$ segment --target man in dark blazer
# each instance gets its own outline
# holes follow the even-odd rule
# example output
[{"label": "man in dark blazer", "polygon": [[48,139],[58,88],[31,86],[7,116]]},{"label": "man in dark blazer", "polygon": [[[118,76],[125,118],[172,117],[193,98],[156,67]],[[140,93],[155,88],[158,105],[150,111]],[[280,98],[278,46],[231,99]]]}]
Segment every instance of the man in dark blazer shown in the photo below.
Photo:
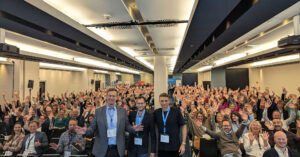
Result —
[{"label": "man in dark blazer", "polygon": [[89,128],[85,128],[77,129],[77,134],[82,134],[86,133],[86,136],[89,137],[93,136],[95,132],[96,134],[95,141],[93,147],[92,153],[97,157],[123,157],[125,152],[125,131],[132,133],[136,131],[142,131],[143,127],[141,124],[137,125],[131,126],[128,120],[127,111],[121,107],[116,105],[117,95],[118,97],[118,92],[115,88],[111,88],[107,90],[107,105],[104,106],[95,110],[95,116]]},{"label": "man in dark blazer", "polygon": [[300,155],[295,152],[287,147],[287,137],[285,133],[281,131],[277,131],[274,136],[275,146],[272,148],[264,152],[263,157],[279,157],[283,156],[288,157],[299,157]]},{"label": "man in dark blazer", "polygon": [[129,121],[132,125],[132,123],[137,124],[141,124],[144,126],[144,130],[133,134],[133,133],[130,134],[128,147],[129,153],[129,157],[148,157],[148,151],[149,135],[151,138],[151,150],[150,157],[154,157],[155,156],[156,148],[156,136],[154,124],[154,120],[152,114],[151,114],[145,110],[146,102],[145,98],[141,96],[137,98],[136,99],[136,103],[137,111],[134,111],[130,112],[129,117]]},{"label": "man in dark blazer", "polygon": [[43,156],[42,155],[46,149],[46,148],[48,145],[48,140],[46,134],[43,132],[39,132],[37,131],[39,124],[37,121],[34,120],[29,122],[29,128],[30,134],[26,135],[23,140],[21,152],[24,156],[29,155],[33,155],[37,157]]}]

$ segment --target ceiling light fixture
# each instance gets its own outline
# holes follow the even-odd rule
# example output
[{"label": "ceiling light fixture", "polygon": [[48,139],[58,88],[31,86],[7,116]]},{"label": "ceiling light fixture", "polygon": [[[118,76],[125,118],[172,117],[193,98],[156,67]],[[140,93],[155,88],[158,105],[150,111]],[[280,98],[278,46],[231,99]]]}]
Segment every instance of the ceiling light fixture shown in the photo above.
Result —
[{"label": "ceiling light fixture", "polygon": [[274,41],[264,44],[260,45],[248,45],[252,47],[253,47],[253,48],[245,52],[249,55],[256,54],[256,53],[271,49],[276,48],[277,46],[277,41],[278,40]]},{"label": "ceiling light fixture", "polygon": [[216,65],[220,65],[226,63],[236,60],[242,58],[246,56],[246,53],[241,53],[239,54],[235,54],[228,57],[226,57],[216,61],[215,62]]},{"label": "ceiling light fixture", "polygon": [[7,58],[1,57],[0,56],[0,61],[6,62],[7,60]]},{"label": "ceiling light fixture", "polygon": [[294,61],[299,60],[299,54],[295,54],[297,55],[291,55],[287,56],[279,57],[272,59],[270,59],[262,61],[252,63],[251,66],[255,67],[258,66],[267,65],[275,63],[280,63],[288,61]]},{"label": "ceiling light fixture", "polygon": [[109,71],[99,70],[94,70],[95,73],[103,73],[107,74],[108,72]]},{"label": "ceiling light fixture", "polygon": [[55,64],[46,63],[40,62],[40,67],[47,68],[51,68],[58,69],[67,70],[78,71],[82,71],[86,69],[82,68],[70,66]]},{"label": "ceiling light fixture", "polygon": [[116,66],[111,64],[105,63],[101,61],[93,60],[95,59],[81,58],[74,58],[74,61],[90,65],[96,66],[102,68],[118,71],[121,71],[129,73],[139,74],[139,72],[134,70],[129,69]]},{"label": "ceiling light fixture", "polygon": [[136,57],[136,59],[137,59],[148,67],[152,70],[154,70],[154,66],[145,60],[141,57]]},{"label": "ceiling light fixture", "polygon": [[16,46],[20,48],[20,50],[25,51],[30,53],[39,54],[41,55],[53,57],[67,60],[72,60],[73,58],[73,56],[66,54],[57,52],[52,50],[44,49],[39,47],[26,44],[25,44],[15,41],[7,39],[4,41],[8,44]]},{"label": "ceiling light fixture", "polygon": [[205,66],[198,69],[199,72],[203,72],[204,71],[209,70],[214,66],[209,65],[211,66]]},{"label": "ceiling light fixture", "polygon": [[131,48],[125,47],[120,47],[120,49],[121,49],[131,56],[133,57],[137,55],[136,54]]},{"label": "ceiling light fixture", "polygon": [[93,27],[88,27],[88,29],[89,29],[104,39],[108,41],[111,41],[112,40],[112,36],[107,33],[104,29]]},{"label": "ceiling light fixture", "polygon": [[114,73],[117,75],[122,75],[118,72]]}]

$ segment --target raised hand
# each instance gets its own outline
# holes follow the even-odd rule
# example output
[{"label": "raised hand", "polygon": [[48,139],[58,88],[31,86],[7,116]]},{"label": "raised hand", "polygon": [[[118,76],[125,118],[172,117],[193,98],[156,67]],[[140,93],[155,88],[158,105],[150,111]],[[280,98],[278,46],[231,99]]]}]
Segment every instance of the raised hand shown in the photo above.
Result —
[{"label": "raised hand", "polygon": [[300,128],[300,120],[296,120],[296,127],[299,128]]},{"label": "raised hand", "polygon": [[266,142],[268,141],[269,137],[269,136],[268,132],[264,131],[262,135],[263,140]]},{"label": "raised hand", "polygon": [[33,144],[37,147],[41,146],[41,143],[38,141],[37,141]]},{"label": "raised hand", "polygon": [[144,126],[140,124],[136,125],[133,123],[132,122],[133,128],[136,132],[141,131],[143,131],[143,128]]},{"label": "raised hand", "polygon": [[249,132],[248,136],[251,144],[252,144],[255,138],[252,132]]},{"label": "raised hand", "polygon": [[59,147],[59,145],[55,143],[50,143],[49,145],[51,146],[49,147],[55,150],[57,150]]},{"label": "raised hand", "polygon": [[241,118],[242,118],[244,122],[247,122],[249,118],[248,114],[245,112],[241,110],[238,112],[241,114]]},{"label": "raised hand", "polygon": [[87,127],[86,126],[84,127],[79,127],[79,125],[76,129],[76,133],[80,135],[82,135],[86,134]]},{"label": "raised hand", "polygon": [[265,122],[265,126],[270,130],[274,130],[274,126],[268,122]]},{"label": "raised hand", "polygon": [[267,101],[265,101],[265,105],[264,105],[266,110],[267,109],[268,109],[271,105],[272,104]]}]

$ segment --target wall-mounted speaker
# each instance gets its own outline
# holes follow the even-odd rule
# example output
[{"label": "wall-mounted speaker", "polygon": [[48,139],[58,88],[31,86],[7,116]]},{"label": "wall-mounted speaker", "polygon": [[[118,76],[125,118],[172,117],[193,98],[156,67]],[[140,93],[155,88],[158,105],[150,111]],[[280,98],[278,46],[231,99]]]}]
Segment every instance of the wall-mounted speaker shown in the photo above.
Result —
[{"label": "wall-mounted speaker", "polygon": [[29,80],[28,83],[28,88],[33,88],[34,81],[33,80]]},{"label": "wall-mounted speaker", "polygon": [[91,84],[94,84],[94,79],[91,79]]}]

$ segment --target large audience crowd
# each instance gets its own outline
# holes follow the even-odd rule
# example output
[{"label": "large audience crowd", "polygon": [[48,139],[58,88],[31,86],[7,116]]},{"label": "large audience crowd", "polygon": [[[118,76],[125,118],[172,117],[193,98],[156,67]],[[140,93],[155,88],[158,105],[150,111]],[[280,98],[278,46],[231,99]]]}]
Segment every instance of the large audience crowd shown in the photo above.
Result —
[{"label": "large audience crowd", "polygon": [[[117,155],[102,154],[98,156],[141,156],[133,153],[154,157],[158,151],[158,156],[184,156],[188,157],[195,156],[221,156],[225,157],[238,156],[264,157],[279,156],[299,157],[300,149],[300,100],[299,93],[289,93],[284,87],[280,96],[276,95],[270,88],[263,89],[247,86],[243,89],[232,90],[225,87],[211,88],[200,85],[190,86],[174,86],[170,87],[169,93],[161,93],[159,99],[160,104],[154,105],[154,87],[150,85],[116,85],[95,91],[67,92],[60,95],[56,93],[39,93],[32,97],[27,96],[23,102],[20,98],[19,92],[15,91],[12,99],[8,100],[5,92],[2,93],[3,101],[0,111],[0,149],[3,155],[14,156],[21,154],[25,156],[33,154],[40,156],[44,154],[60,154],[66,157],[73,155],[86,154],[93,157],[92,152],[97,152],[95,146],[98,138],[103,137],[96,130],[100,130],[99,125],[101,120],[96,115],[103,112],[99,108],[106,108],[106,116],[108,127],[107,132],[108,150],[117,149]],[[119,112],[124,111],[117,108],[118,122],[114,123],[114,115],[110,115],[109,107],[110,103],[126,111],[125,125],[126,135],[125,153],[120,152],[119,140],[112,139],[119,134],[119,130],[109,129],[112,125],[119,129],[120,125]],[[156,105],[163,108],[154,110]],[[127,120],[131,127],[127,128]],[[116,96],[108,94],[114,92]],[[144,138],[144,134],[150,135]]]}]

